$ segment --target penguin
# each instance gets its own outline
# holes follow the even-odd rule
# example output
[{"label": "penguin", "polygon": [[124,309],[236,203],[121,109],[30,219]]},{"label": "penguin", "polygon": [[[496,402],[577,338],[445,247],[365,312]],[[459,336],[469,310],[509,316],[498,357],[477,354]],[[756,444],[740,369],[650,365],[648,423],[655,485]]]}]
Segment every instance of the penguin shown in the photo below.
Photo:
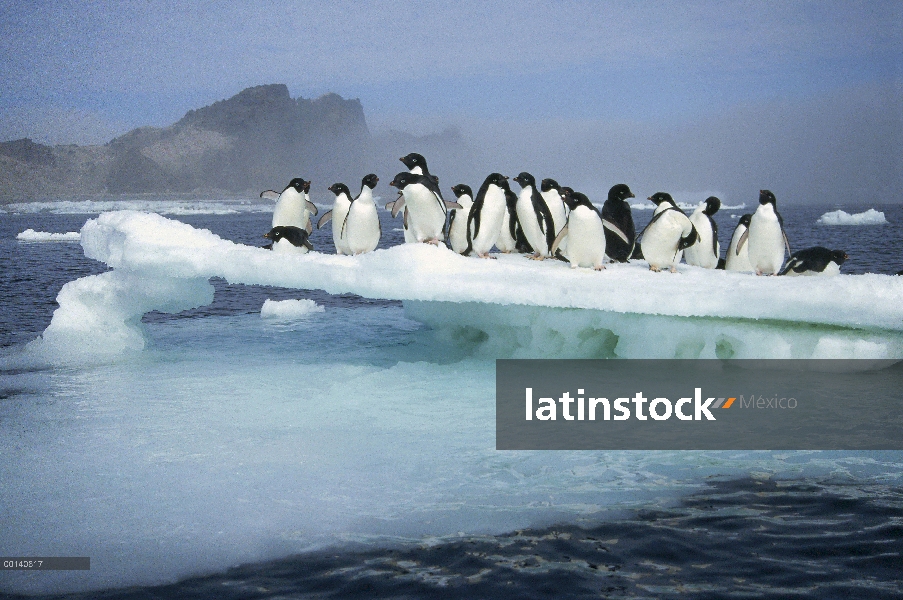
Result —
[{"label": "penguin", "polygon": [[463,208],[451,210],[449,216],[448,239],[453,251],[459,254],[463,253],[467,246],[467,222],[470,208],[473,204],[473,196],[472,189],[467,184],[458,184],[451,188],[458,202]]},{"label": "penguin", "polygon": [[[505,191],[506,205],[500,233],[496,243],[496,247],[501,253],[521,252],[518,248],[518,238],[523,239],[523,235],[517,218],[516,209],[517,195],[508,187]],[[532,252],[531,248],[528,252]]]},{"label": "penguin", "polygon": [[362,179],[361,190],[358,196],[353,199],[345,217],[341,232],[341,238],[345,240],[351,255],[357,255],[375,250],[381,238],[381,227],[372,191],[378,183],[378,177],[374,174],[369,174]]},{"label": "penguin", "polygon": [[262,236],[273,242],[263,247],[278,252],[295,252],[306,253],[310,250],[313,250],[313,246],[310,242],[308,232],[304,229],[293,226],[275,226],[267,233]]},{"label": "penguin", "polygon": [[[731,241],[725,259],[725,269],[733,271],[752,272],[754,270],[749,261],[747,240],[745,235],[748,229],[752,214],[745,214],[741,216],[732,236]],[[744,243],[740,244],[741,238]]]},{"label": "penguin", "polygon": [[415,153],[411,153],[399,159],[409,170],[410,173],[421,175],[425,175],[432,178],[437,185],[438,183],[438,178],[430,174],[425,158],[421,154]]},{"label": "penguin", "polygon": [[553,243],[551,251],[556,252],[563,240],[568,239],[567,251],[565,255],[572,268],[583,267],[593,267],[597,272],[605,268],[604,261],[606,254],[606,238],[602,215],[584,194],[568,190],[564,195],[564,202],[569,206],[570,210],[567,220]]},{"label": "penguin", "polygon": [[602,218],[616,226],[627,238],[626,242],[615,233],[607,228],[605,232],[606,242],[606,254],[614,261],[623,263],[628,262],[636,247],[636,232],[630,205],[626,200],[635,196],[626,184],[617,184],[609,190],[607,199],[603,205],[601,213]]},{"label": "penguin", "polygon": [[325,213],[320,219],[317,224],[318,229],[325,225],[331,218],[332,222],[332,229],[334,244],[336,249],[336,253],[342,255],[348,255],[352,254],[346,240],[342,235],[342,229],[352,202],[349,190],[345,184],[341,183],[335,183],[327,189],[335,195],[333,208]]},{"label": "penguin", "polygon": [[689,218],[699,235],[699,241],[685,250],[684,257],[687,264],[698,266],[712,270],[718,266],[720,257],[720,248],[717,225],[712,216],[721,208],[721,201],[717,197],[711,196],[699,205]]},{"label": "penguin", "polygon": [[265,191],[260,194],[260,198],[273,199],[277,201],[273,214],[272,227],[283,226],[290,226],[297,227],[306,230],[309,235],[312,231],[311,214],[316,215],[318,211],[317,207],[311,202],[308,195],[311,182],[303,180],[303,178],[293,178],[281,193],[270,190]]},{"label": "penguin", "polygon": [[790,256],[787,265],[777,274],[790,276],[805,275],[809,276],[824,275],[832,276],[840,274],[840,267],[849,257],[843,250],[830,250],[824,247],[817,246],[798,251]]},{"label": "penguin", "polygon": [[542,180],[540,187],[540,193],[547,206],[552,217],[556,234],[563,228],[567,219],[567,213],[566,206],[562,198],[561,186],[553,179],[547,178]]},{"label": "penguin", "polygon": [[784,259],[786,247],[787,254],[791,254],[790,246],[783,227],[783,220],[776,207],[776,198],[770,190],[760,190],[759,206],[751,218],[749,227],[744,239],[748,239],[748,252],[750,263],[757,275],[773,275],[780,272]]},{"label": "penguin", "polygon": [[447,208],[462,208],[460,204],[454,203],[446,203],[439,194],[433,191],[430,184],[435,182],[428,176],[415,174],[408,172],[401,172],[396,175],[390,185],[399,189],[404,196],[395,202],[392,211],[394,217],[401,208],[405,209],[405,227],[410,230],[412,241],[428,243],[438,245],[444,238]]},{"label": "penguin", "polygon": [[463,254],[468,255],[474,253],[481,258],[490,258],[489,252],[496,243],[499,237],[505,221],[506,205],[506,191],[510,191],[506,176],[499,173],[492,173],[486,178],[478,191],[468,215],[466,234],[467,234],[467,246]]},{"label": "penguin", "polygon": [[689,218],[677,206],[670,195],[659,191],[648,198],[657,205],[654,215],[642,233],[642,251],[645,259],[649,264],[650,270],[657,272],[668,266],[672,273],[677,271],[676,266],[680,258],[680,252],[696,243],[698,239],[698,234]]},{"label": "penguin", "polygon": [[554,229],[554,224],[551,213],[535,184],[535,178],[527,172],[521,172],[514,180],[522,186],[516,205],[516,213],[526,239],[534,251],[531,259],[542,260],[550,255],[550,250],[556,236]]}]

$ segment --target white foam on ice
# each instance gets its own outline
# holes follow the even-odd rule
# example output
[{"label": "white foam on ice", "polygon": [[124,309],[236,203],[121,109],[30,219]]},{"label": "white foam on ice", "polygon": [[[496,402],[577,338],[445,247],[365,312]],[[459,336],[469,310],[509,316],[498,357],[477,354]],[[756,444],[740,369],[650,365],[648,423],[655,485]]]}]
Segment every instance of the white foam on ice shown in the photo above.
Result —
[{"label": "white foam on ice", "polygon": [[80,232],[75,232],[59,233],[41,232],[31,229],[27,229],[17,234],[16,239],[20,241],[33,242],[76,242],[80,241]]},{"label": "white foam on ice", "polygon": [[[135,290],[156,290],[160,281],[177,296],[144,292],[133,297],[132,287],[112,285],[102,292],[98,288],[86,303],[80,294],[60,293],[58,312],[68,310],[66,303],[74,301],[80,311],[89,306],[95,320],[104,322],[105,328],[77,328],[78,337],[100,332],[96,346],[103,346],[102,338],[120,327],[130,331],[117,334],[117,339],[137,340],[136,316],[160,306],[197,306],[211,277],[221,277],[232,283],[323,290],[332,294],[352,293],[371,298],[427,302],[472,303],[557,309],[576,309],[610,313],[599,322],[620,323],[615,329],[594,325],[589,328],[610,330],[619,340],[615,356],[662,356],[660,347],[649,342],[682,330],[694,340],[696,326],[704,322],[703,355],[710,355],[731,336],[739,340],[728,344],[745,357],[809,357],[803,349],[823,348],[813,336],[835,336],[856,347],[856,341],[876,342],[888,358],[899,357],[903,317],[903,278],[875,274],[845,275],[829,278],[778,278],[681,266],[678,274],[649,272],[644,263],[616,264],[601,272],[570,268],[562,261],[530,261],[519,255],[501,255],[497,261],[463,257],[445,248],[419,244],[405,244],[355,257],[319,254],[280,254],[227,241],[207,231],[154,214],[124,211],[104,214],[85,223],[80,236],[86,256],[104,262],[129,279],[142,282]],[[761,333],[775,327],[788,330],[782,337],[811,340],[790,350]],[[42,338],[46,343],[78,322],[55,317]],[[562,312],[534,310],[532,319],[552,323],[562,321]],[[112,348],[136,348],[137,342],[112,344]],[[64,360],[70,350],[65,346],[58,348],[57,358]],[[464,311],[459,317],[465,324],[470,317]],[[71,283],[73,292],[84,284]],[[106,316],[105,300],[112,308]],[[623,320],[630,314],[635,322]],[[737,320],[742,326],[730,327]]]},{"label": "white foam on ice", "polygon": [[292,299],[277,301],[267,299],[262,306],[260,314],[262,318],[277,321],[291,321],[307,317],[313,314],[325,312],[325,308],[319,305],[315,301],[308,299]]},{"label": "white foam on ice", "polygon": [[883,212],[872,209],[859,213],[851,214],[841,210],[832,211],[824,214],[819,218],[817,222],[824,225],[879,225],[888,223]]}]

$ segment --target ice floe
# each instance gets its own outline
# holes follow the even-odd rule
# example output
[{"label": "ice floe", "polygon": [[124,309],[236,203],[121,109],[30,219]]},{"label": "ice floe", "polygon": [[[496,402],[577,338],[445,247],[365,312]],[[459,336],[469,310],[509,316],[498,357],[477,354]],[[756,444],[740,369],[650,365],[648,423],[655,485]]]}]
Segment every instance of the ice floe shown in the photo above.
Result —
[{"label": "ice floe", "polygon": [[27,229],[17,234],[16,239],[20,241],[33,242],[76,242],[80,241],[80,233],[76,232],[58,233],[42,232],[31,229]]},{"label": "ice floe", "polygon": [[826,213],[819,218],[817,222],[824,225],[876,225],[888,223],[883,212],[871,208],[865,212],[852,214],[846,212],[842,210],[838,210]]}]

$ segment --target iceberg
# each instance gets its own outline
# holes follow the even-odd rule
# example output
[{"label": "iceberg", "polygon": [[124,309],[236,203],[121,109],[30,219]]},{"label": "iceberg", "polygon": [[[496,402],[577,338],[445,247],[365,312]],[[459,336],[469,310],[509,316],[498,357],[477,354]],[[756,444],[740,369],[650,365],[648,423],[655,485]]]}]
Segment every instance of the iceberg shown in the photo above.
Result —
[{"label": "iceberg", "polygon": [[59,233],[41,232],[31,229],[27,229],[17,234],[16,239],[20,241],[33,242],[76,242],[80,241],[80,232],[75,232]]},{"label": "iceberg", "polygon": [[152,310],[176,312],[212,302],[211,278],[220,277],[233,284],[265,285],[403,301],[409,317],[431,326],[441,336],[472,339],[475,350],[484,348],[503,356],[560,356],[630,358],[706,357],[769,358],[903,358],[903,279],[878,274],[844,275],[833,278],[770,278],[680,265],[678,274],[651,273],[642,262],[611,265],[601,272],[572,268],[560,261],[526,261],[522,255],[500,255],[496,261],[463,257],[443,247],[408,243],[355,257],[310,253],[302,255],[281,254],[229,241],[207,231],[155,214],[119,210],[88,221],[80,232],[85,255],[112,267],[113,271],[72,281],[59,293],[57,310],[43,335],[29,347],[55,361],[96,352],[106,356],[144,348],[141,315]]},{"label": "iceberg", "polygon": [[276,301],[267,298],[261,309],[261,318],[268,319],[274,321],[291,321],[306,317],[313,314],[325,312],[325,308],[308,299],[295,299]]},{"label": "iceberg", "polygon": [[817,222],[824,225],[876,225],[888,223],[883,212],[871,208],[865,212],[852,214],[839,210],[826,213],[819,218]]}]

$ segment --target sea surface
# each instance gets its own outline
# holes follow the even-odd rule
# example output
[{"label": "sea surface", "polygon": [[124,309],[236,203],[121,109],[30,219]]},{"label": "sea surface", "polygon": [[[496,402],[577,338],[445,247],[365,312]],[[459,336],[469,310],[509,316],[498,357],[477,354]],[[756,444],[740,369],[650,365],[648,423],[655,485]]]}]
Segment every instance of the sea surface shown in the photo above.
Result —
[{"label": "sea surface", "polygon": [[[32,595],[69,598],[578,597],[903,598],[903,454],[896,452],[499,452],[494,450],[494,361],[474,354],[468,341],[437,338],[424,325],[408,319],[400,302],[260,286],[231,285],[216,279],[213,304],[174,315],[151,313],[142,318],[149,347],[144,352],[105,364],[57,367],[28,362],[21,352],[49,323],[62,285],[108,268],[85,257],[78,242],[17,242],[20,231],[76,232],[92,214],[0,213],[0,519],[0,554],[7,556],[91,556],[91,572],[0,572],[0,598]],[[850,254],[842,273],[894,273],[903,269],[903,206],[782,207],[792,248],[820,245]],[[239,243],[263,246],[271,215],[264,211],[240,210],[230,214],[176,214],[171,217]],[[261,319],[260,310],[265,300],[311,299],[326,311],[287,321]],[[885,212],[888,225],[824,226],[817,217],[838,207],[852,213],[872,208]],[[740,215],[755,210],[753,205],[716,215],[723,252]],[[382,210],[383,247],[403,243],[400,221]],[[317,251],[332,252],[331,226],[311,236]],[[634,211],[639,231],[652,211]],[[201,203],[181,212],[203,212]]]}]

